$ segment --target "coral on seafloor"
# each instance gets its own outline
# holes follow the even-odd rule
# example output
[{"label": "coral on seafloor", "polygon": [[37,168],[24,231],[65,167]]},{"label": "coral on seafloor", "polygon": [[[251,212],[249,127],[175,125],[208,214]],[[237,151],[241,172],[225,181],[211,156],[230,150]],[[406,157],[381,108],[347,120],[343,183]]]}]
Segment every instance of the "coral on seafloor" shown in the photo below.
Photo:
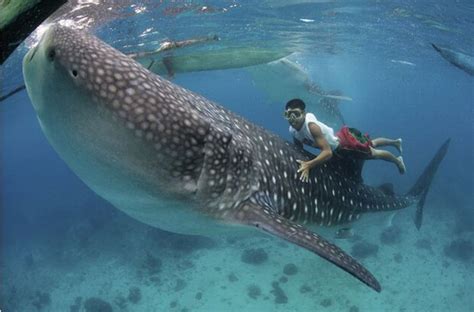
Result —
[{"label": "coral on seafloor", "polygon": [[247,293],[249,297],[253,299],[257,299],[261,294],[261,288],[254,284],[247,287]]},{"label": "coral on seafloor", "polygon": [[286,275],[295,275],[298,271],[298,269],[295,264],[291,263],[285,265],[283,271]]},{"label": "coral on seafloor", "polygon": [[444,247],[444,255],[452,259],[468,263],[474,256],[474,246],[471,240],[464,239],[455,239],[449,244]]},{"label": "coral on seafloor", "polygon": [[378,251],[378,246],[374,244],[366,242],[358,242],[352,246],[351,253],[355,258],[362,259],[366,258],[370,256],[376,255]]},{"label": "coral on seafloor", "polygon": [[37,291],[34,297],[34,299],[32,303],[36,308],[38,311],[43,309],[46,305],[47,306],[51,304],[51,299],[50,294],[45,292]]},{"label": "coral on seafloor", "polygon": [[390,226],[383,231],[380,236],[380,241],[384,244],[390,245],[393,244],[400,243],[401,241],[401,235],[402,233],[400,228],[395,226]]},{"label": "coral on seafloor", "polygon": [[92,298],[88,298],[84,303],[84,306],[85,312],[112,312],[113,310],[111,304],[107,302],[102,299],[95,297],[90,297]]},{"label": "coral on seafloor", "polygon": [[245,263],[252,264],[256,265],[261,264],[266,261],[267,261],[268,257],[268,255],[262,248],[259,248],[255,249],[247,249],[243,252],[241,257],[241,261]]},{"label": "coral on seafloor", "polygon": [[283,290],[279,285],[279,283],[275,281],[275,282],[272,283],[272,288],[271,293],[274,295],[275,299],[275,303],[280,304],[285,304],[288,302],[288,298],[284,291]]},{"label": "coral on seafloor", "polygon": [[147,252],[143,263],[143,267],[148,273],[150,275],[158,274],[161,270],[162,263],[161,259],[155,256],[149,252]]},{"label": "coral on seafloor", "polygon": [[141,293],[140,288],[136,287],[133,287],[129,289],[129,292],[128,297],[127,297],[129,301],[135,304],[139,302],[141,299]]}]

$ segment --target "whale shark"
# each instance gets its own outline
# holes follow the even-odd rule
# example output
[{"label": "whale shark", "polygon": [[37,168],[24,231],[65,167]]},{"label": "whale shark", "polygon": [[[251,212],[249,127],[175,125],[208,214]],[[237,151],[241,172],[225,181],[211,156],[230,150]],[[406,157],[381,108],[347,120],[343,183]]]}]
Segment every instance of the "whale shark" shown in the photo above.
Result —
[{"label": "whale shark", "polygon": [[457,67],[472,76],[474,75],[474,56],[470,55],[445,47],[431,43],[432,47],[445,59],[453,65]]},{"label": "whale shark", "polygon": [[340,127],[345,122],[339,105],[341,101],[352,101],[352,98],[344,95],[339,91],[326,91],[312,79],[307,69],[300,65],[297,61],[301,54],[295,52],[288,56],[263,64],[246,68],[252,76],[252,81],[259,90],[263,90],[272,102],[281,103],[283,99],[287,99],[289,94],[294,98],[302,99],[306,103],[308,111],[315,112],[320,120],[332,127]]},{"label": "whale shark", "polygon": [[206,52],[201,51],[200,53],[183,55],[162,55],[161,51],[157,51],[150,53],[134,53],[129,55],[151,71],[157,74],[162,75],[169,74],[168,66],[172,66],[174,73],[184,73],[215,70],[221,70],[245,67],[268,63],[280,59],[289,55],[290,53],[283,49],[251,47],[235,47],[231,48],[224,48],[216,49]]},{"label": "whale shark", "polygon": [[313,252],[349,273],[376,291],[381,291],[381,286],[372,273],[341,249],[312,230],[313,225],[331,225],[347,223],[357,219],[362,213],[402,209],[417,202],[420,216],[431,181],[448,148],[448,140],[438,151],[419,179],[407,194],[397,195],[386,188],[377,188],[364,184],[361,177],[363,161],[336,157],[311,171],[309,183],[299,181],[297,159],[310,159],[314,156],[214,102],[181,87],[149,71],[140,64],[89,33],[55,24],[46,31],[38,44],[24,56],[23,70],[26,87],[41,128],[51,145],[77,176],[96,193],[130,216],[147,224],[172,232],[203,235],[213,237],[231,232],[245,235],[262,232],[275,236]]}]

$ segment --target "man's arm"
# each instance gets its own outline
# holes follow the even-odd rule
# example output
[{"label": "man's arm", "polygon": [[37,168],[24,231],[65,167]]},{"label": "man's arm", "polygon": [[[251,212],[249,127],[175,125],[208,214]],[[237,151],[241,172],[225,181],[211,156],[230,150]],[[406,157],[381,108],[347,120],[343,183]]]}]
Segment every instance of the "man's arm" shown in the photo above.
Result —
[{"label": "man's arm", "polygon": [[316,157],[309,162],[310,167],[312,168],[315,166],[322,164],[332,158],[332,151],[330,146],[326,139],[325,139],[319,126],[314,123],[310,123],[309,126],[310,131],[314,139],[314,147],[318,148],[322,151]]},{"label": "man's arm", "polygon": [[301,173],[300,180],[304,182],[309,182],[310,170],[316,166],[322,164],[327,161],[332,157],[332,151],[330,146],[326,139],[325,139],[319,126],[314,123],[310,123],[309,128],[310,132],[313,137],[314,141],[314,147],[319,148],[321,151],[315,158],[309,161],[297,160],[300,165],[299,170],[298,168],[298,173]]}]

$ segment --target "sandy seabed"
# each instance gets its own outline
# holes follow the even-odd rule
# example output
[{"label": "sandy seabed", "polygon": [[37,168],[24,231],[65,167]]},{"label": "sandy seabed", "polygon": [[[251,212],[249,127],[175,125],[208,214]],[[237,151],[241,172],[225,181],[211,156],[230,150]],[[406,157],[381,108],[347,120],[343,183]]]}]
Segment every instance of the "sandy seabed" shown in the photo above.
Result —
[{"label": "sandy seabed", "polygon": [[474,255],[467,250],[459,255],[453,255],[448,247],[455,239],[467,242],[472,249],[474,229],[456,231],[457,222],[452,210],[432,206],[426,213],[423,228],[418,232],[412,222],[414,207],[396,213],[389,227],[389,213],[366,215],[352,225],[356,236],[342,240],[334,239],[335,229],[319,229],[318,232],[334,241],[347,252],[356,254],[359,259],[379,280],[383,289],[381,293],[375,292],[348,274],[311,253],[275,238],[264,236],[243,238],[225,237],[213,240],[204,238],[179,236],[162,232],[139,223],[120,213],[114,213],[112,218],[99,226],[89,220],[80,221],[65,233],[53,237],[38,235],[27,241],[20,241],[4,248],[2,265],[1,312],[22,311],[106,312],[111,311],[348,311],[474,311],[474,298],[471,292],[474,287]]}]

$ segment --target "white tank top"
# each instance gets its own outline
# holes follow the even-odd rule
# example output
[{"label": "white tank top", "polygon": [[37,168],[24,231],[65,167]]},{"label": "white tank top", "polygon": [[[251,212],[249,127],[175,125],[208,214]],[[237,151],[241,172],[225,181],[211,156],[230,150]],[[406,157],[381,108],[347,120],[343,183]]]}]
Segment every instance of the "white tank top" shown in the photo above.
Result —
[{"label": "white tank top", "polygon": [[336,137],[332,128],[317,120],[316,116],[311,113],[306,113],[305,120],[304,124],[299,131],[291,126],[290,125],[289,130],[293,137],[304,144],[314,146],[314,139],[310,131],[309,126],[310,123],[314,123],[319,126],[321,130],[324,137],[330,146],[333,151],[338,147],[339,141],[337,137]]}]

